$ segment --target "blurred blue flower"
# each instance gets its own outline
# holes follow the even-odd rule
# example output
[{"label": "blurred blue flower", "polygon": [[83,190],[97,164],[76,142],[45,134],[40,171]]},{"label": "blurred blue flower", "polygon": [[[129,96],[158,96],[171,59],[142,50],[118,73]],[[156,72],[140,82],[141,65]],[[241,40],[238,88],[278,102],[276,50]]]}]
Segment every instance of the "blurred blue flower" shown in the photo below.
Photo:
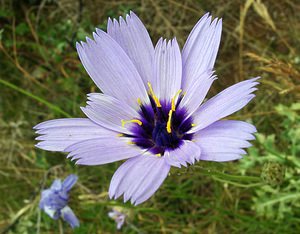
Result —
[{"label": "blurred blue flower", "polygon": [[57,219],[61,217],[67,222],[69,223],[72,228],[79,227],[79,221],[71,209],[68,205],[69,196],[69,192],[74,185],[77,181],[78,177],[74,174],[70,174],[62,183],[60,179],[55,179],[50,188],[42,191],[39,207],[53,219]]},{"label": "blurred blue flower", "polygon": [[113,207],[112,212],[111,210],[108,214],[108,216],[111,218],[115,221],[117,225],[117,229],[120,230],[123,225],[125,221],[126,215],[123,213],[114,208]]}]

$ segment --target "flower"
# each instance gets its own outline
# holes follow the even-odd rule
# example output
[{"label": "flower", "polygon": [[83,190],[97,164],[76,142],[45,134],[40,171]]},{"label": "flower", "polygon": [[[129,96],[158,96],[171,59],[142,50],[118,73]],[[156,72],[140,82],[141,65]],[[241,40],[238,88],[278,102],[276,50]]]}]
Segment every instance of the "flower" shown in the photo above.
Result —
[{"label": "flower", "polygon": [[78,178],[76,175],[70,174],[62,183],[60,179],[55,179],[50,188],[42,191],[41,198],[39,205],[40,209],[44,210],[51,218],[56,220],[61,217],[67,222],[69,223],[72,228],[79,227],[79,221],[69,206],[68,207],[69,192],[76,182]]},{"label": "flower", "polygon": [[112,212],[111,210],[108,214],[108,216],[111,218],[115,221],[117,225],[117,229],[120,230],[123,225],[125,221],[126,215],[123,213],[114,208],[113,207]]},{"label": "flower", "polygon": [[93,35],[94,40],[86,37],[86,42],[76,43],[79,57],[88,74],[103,93],[94,93],[88,94],[87,106],[81,109],[88,118],[75,118],[50,120],[34,126],[40,136],[36,139],[41,141],[36,146],[44,150],[68,152],[68,157],[83,165],[99,165],[127,159],[114,174],[109,189],[109,196],[116,199],[124,194],[124,202],[129,200],[136,205],[148,200],[161,185],[169,173],[171,166],[177,167],[186,166],[200,160],[224,162],[240,159],[246,153],[244,149],[251,145],[248,140],[254,140],[255,127],[245,122],[221,119],[243,108],[254,96],[255,87],[258,83],[256,78],[240,82],[230,87],[203,103],[205,97],[216,76],[213,71],[221,36],[222,20],[212,18],[207,12],[194,27],[181,51],[175,38],[169,41],[161,38],[154,48],[146,28],[134,13],[130,12],[126,19],[108,20],[107,33],[97,28]]}]

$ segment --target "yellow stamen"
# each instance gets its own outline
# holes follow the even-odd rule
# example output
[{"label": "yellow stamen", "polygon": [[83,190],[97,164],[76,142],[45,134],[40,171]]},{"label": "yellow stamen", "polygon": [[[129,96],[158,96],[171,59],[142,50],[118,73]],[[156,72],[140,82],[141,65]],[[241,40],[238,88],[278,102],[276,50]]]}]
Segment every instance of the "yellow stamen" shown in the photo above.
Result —
[{"label": "yellow stamen", "polygon": [[125,134],[120,133],[116,135],[119,137],[125,136],[123,135]]},{"label": "yellow stamen", "polygon": [[136,123],[141,126],[142,125],[142,121],[141,121],[137,119],[131,119],[133,120],[128,120],[124,121],[126,120],[121,120],[122,126],[123,127],[126,125],[124,124],[131,123]]},{"label": "yellow stamen", "polygon": [[154,154],[156,155],[154,156],[161,157],[161,154],[159,153],[158,154]]},{"label": "yellow stamen", "polygon": [[155,94],[152,88],[152,86],[150,82],[146,83],[148,84],[149,90],[150,95],[151,95],[155,102],[157,107],[161,107],[161,104],[158,98]]},{"label": "yellow stamen", "polygon": [[175,111],[175,100],[179,95],[182,91],[183,90],[179,89],[172,99],[171,101],[171,105],[172,111]]},{"label": "yellow stamen", "polygon": [[169,112],[168,116],[168,120],[166,128],[168,133],[171,133],[171,127],[172,113],[173,113],[172,108]]},{"label": "yellow stamen", "polygon": [[127,144],[129,145],[133,145],[136,144],[132,141],[128,141]]},{"label": "yellow stamen", "polygon": [[137,101],[140,106],[142,105],[141,99],[139,98],[138,97]]},{"label": "yellow stamen", "polygon": [[191,124],[192,128],[193,127],[197,125],[194,123]]}]

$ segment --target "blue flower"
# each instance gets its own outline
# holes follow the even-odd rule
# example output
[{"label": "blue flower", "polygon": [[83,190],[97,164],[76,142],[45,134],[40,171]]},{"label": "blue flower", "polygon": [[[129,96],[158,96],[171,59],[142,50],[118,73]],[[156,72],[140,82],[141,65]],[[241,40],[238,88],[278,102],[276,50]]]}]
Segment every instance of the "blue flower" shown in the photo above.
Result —
[{"label": "blue flower", "polygon": [[39,135],[37,147],[45,150],[67,152],[69,158],[76,160],[76,164],[87,165],[100,165],[127,159],[118,169],[113,176],[109,190],[109,197],[116,199],[124,194],[124,202],[129,200],[136,205],[146,201],[156,192],[168,175],[171,167],[187,166],[201,160],[223,162],[240,159],[246,153],[245,149],[252,145],[248,142],[256,138],[252,135],[257,131],[254,126],[246,122],[223,119],[240,110],[254,98],[258,77],[243,81],[227,88],[215,96],[205,101],[206,96],[212,84],[216,79],[214,72],[214,66],[221,38],[222,19],[213,19],[209,14],[205,14],[193,28],[182,50],[179,46],[176,39],[168,40],[161,38],[154,47],[146,28],[137,16],[132,11],[125,19],[121,17],[117,20],[108,20],[107,32],[97,29],[93,36],[93,40],[87,37],[86,42],[77,43],[77,49],[81,62],[92,79],[102,92],[88,94],[87,106],[82,109],[87,118],[73,118],[52,120],[41,123],[34,127]]},{"label": "blue flower", "polygon": [[109,217],[115,221],[117,225],[117,229],[120,230],[123,225],[124,225],[126,217],[126,214],[122,212],[115,208],[113,208],[108,214]]},{"label": "blue flower", "polygon": [[42,191],[39,207],[53,219],[57,219],[61,217],[67,222],[74,228],[79,226],[79,221],[71,209],[68,205],[69,196],[69,192],[76,182],[78,178],[76,175],[70,174],[62,183],[60,179],[55,179],[50,188]]}]

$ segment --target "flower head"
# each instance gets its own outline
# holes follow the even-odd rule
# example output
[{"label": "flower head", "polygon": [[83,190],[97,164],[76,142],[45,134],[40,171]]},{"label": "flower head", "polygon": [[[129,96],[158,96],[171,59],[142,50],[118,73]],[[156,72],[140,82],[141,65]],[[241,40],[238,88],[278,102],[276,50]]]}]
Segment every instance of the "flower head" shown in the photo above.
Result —
[{"label": "flower head", "polygon": [[126,215],[120,211],[114,208],[113,207],[112,212],[111,210],[108,214],[108,216],[111,218],[115,221],[117,225],[117,229],[120,230],[123,225],[125,221]]},{"label": "flower head", "polygon": [[93,40],[89,38],[76,45],[81,62],[92,79],[103,93],[94,93],[88,94],[87,106],[81,109],[88,118],[61,119],[44,122],[35,127],[39,135],[37,147],[47,150],[69,152],[68,157],[83,165],[99,165],[127,159],[114,174],[109,190],[110,198],[117,198],[124,194],[124,202],[130,200],[134,204],[139,204],[150,198],[160,186],[168,175],[171,166],[177,167],[186,166],[200,160],[216,161],[220,162],[240,159],[249,145],[248,140],[254,139],[253,134],[256,130],[254,126],[245,122],[221,119],[243,108],[254,96],[255,87],[258,83],[256,78],[240,82],[226,89],[214,97],[203,103],[205,97],[216,76],[213,71],[221,36],[222,19],[213,19],[209,14],[205,14],[194,27],[181,51],[176,40],[160,39],[154,48],[146,28],[135,14],[132,12],[124,18],[108,20],[107,32],[97,29],[93,36]]},{"label": "flower head", "polygon": [[61,217],[70,224],[72,228],[79,226],[79,222],[77,218],[69,206],[68,207],[69,192],[78,179],[76,175],[70,174],[62,183],[60,179],[55,179],[50,188],[42,191],[40,203],[39,205],[40,209],[44,210],[50,217],[56,220]]}]

